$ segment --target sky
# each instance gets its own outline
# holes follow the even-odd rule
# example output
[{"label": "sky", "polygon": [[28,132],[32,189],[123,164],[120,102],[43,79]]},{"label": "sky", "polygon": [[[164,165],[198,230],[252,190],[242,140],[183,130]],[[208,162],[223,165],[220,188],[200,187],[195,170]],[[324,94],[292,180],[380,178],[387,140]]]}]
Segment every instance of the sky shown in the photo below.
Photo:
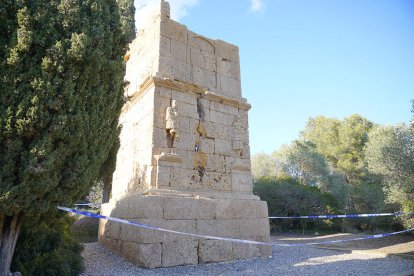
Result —
[{"label": "sky", "polygon": [[[359,114],[375,123],[385,125],[409,122],[412,116],[410,102],[414,97],[414,1],[408,0],[251,0],[170,0],[172,18],[187,26],[190,30],[213,39],[220,39],[236,45],[240,48],[242,94],[253,105],[249,113],[249,129],[251,153],[265,152],[270,153],[298,138],[309,118],[321,115],[333,118],[342,119],[353,114]],[[136,18],[138,28],[147,11],[158,0],[135,0],[137,14]]]}]

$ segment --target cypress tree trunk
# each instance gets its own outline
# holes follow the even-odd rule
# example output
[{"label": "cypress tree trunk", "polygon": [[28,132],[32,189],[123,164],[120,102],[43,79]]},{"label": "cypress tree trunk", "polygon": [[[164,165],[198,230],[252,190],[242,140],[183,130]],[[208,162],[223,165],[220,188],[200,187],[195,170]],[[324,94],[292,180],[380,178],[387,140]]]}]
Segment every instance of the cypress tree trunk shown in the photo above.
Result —
[{"label": "cypress tree trunk", "polygon": [[102,194],[103,192],[102,199],[102,203],[108,203],[110,199],[111,195],[112,185],[112,174],[109,175],[103,178],[103,189]]},{"label": "cypress tree trunk", "polygon": [[0,213],[0,276],[7,276],[9,272],[10,267],[17,240],[19,235],[23,215],[21,214],[11,216],[1,215]]}]

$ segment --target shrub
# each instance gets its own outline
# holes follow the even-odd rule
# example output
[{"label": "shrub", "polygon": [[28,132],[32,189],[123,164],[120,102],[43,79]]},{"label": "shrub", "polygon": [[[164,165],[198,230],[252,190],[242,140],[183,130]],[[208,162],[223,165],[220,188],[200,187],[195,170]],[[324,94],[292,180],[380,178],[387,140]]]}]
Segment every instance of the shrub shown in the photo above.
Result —
[{"label": "shrub", "polygon": [[[98,219],[87,217],[81,216],[83,217],[78,218],[75,223],[71,226],[72,237],[77,241],[82,243],[86,243],[97,242],[98,237],[99,221]],[[87,210],[90,212],[97,212],[97,210]]]},{"label": "shrub", "polygon": [[[289,216],[314,215],[337,212],[338,204],[332,195],[326,193],[322,193],[317,187],[307,186],[301,184],[293,178],[286,176],[280,176],[278,177],[266,177],[258,179],[254,184],[254,194],[258,195],[263,200],[267,201],[269,209],[269,216]],[[273,219],[271,222],[271,227],[277,230],[304,229],[333,230],[338,230],[341,222],[332,220],[308,220],[291,219],[287,220],[283,219]]]},{"label": "shrub", "polygon": [[24,275],[34,275],[38,276],[47,275],[55,275],[64,276],[79,275],[83,269],[82,257],[81,256],[82,246],[71,238],[70,225],[74,223],[74,219],[68,215],[60,216],[56,215],[52,218],[43,219],[35,224],[28,218],[22,228],[18,242],[16,246],[15,254],[12,263],[12,271],[19,271]]}]

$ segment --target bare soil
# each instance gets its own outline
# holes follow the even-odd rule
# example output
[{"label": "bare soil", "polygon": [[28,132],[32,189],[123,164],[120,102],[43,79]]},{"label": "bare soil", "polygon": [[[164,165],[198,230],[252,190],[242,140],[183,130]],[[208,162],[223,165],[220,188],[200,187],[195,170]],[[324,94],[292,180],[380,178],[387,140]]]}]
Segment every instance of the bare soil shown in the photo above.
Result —
[{"label": "bare soil", "polygon": [[[406,235],[398,235],[380,238],[354,241],[330,244],[322,245],[316,245],[311,247],[322,248],[332,250],[347,252],[354,252],[378,255],[383,257],[396,256],[402,258],[414,260],[414,234],[410,234]],[[319,242],[333,240],[345,240],[369,236],[366,234],[358,234],[346,233],[344,234],[320,235],[279,234],[280,235],[273,235],[272,238],[280,242],[293,243],[298,243]]]}]

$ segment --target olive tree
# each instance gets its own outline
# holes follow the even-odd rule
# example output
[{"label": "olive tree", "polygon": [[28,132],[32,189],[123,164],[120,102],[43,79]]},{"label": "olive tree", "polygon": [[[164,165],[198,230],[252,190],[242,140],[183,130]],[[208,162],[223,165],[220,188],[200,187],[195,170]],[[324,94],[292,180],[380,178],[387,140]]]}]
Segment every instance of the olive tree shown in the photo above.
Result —
[{"label": "olive tree", "polygon": [[414,127],[403,124],[395,126],[380,126],[371,131],[369,137],[369,141],[365,148],[365,153],[368,164],[368,168],[372,171],[382,176],[387,200],[390,203],[397,203],[408,212],[414,212]]}]

